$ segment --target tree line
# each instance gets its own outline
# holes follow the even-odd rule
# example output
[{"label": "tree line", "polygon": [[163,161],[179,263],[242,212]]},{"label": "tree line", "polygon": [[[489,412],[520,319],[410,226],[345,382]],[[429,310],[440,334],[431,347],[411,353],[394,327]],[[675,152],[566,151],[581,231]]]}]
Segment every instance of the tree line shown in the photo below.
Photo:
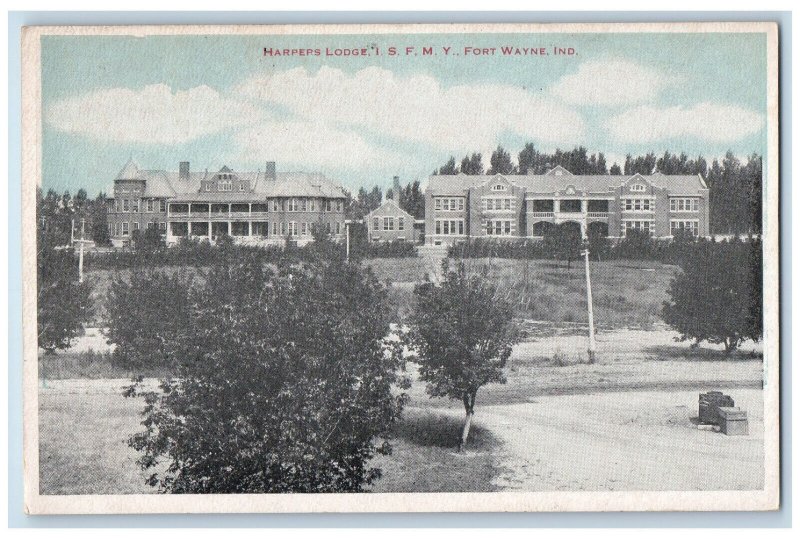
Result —
[{"label": "tree line", "polygon": [[92,239],[97,245],[104,246],[111,245],[108,229],[106,194],[102,191],[93,199],[89,197],[86,190],[81,187],[73,197],[69,191],[59,193],[50,188],[45,194],[41,188],[37,188],[37,211],[38,227],[48,233],[48,239],[59,245],[66,245],[70,243],[71,238],[80,239],[81,222],[83,218],[86,239]]},{"label": "tree line", "polygon": [[500,146],[491,153],[489,169],[484,168],[482,154],[475,152],[465,155],[458,164],[454,155],[441,167],[433,171],[433,175],[531,174],[540,175],[557,166],[562,166],[574,174],[585,175],[648,175],[657,171],[667,175],[701,175],[705,180],[709,189],[710,234],[760,234],[762,230],[762,156],[753,152],[744,163],[729,150],[723,159],[713,159],[710,165],[705,157],[701,155],[691,159],[686,153],[676,154],[666,151],[661,157],[652,152],[639,156],[627,155],[624,164],[613,163],[609,168],[606,158],[602,152],[590,154],[583,145],[567,151],[556,149],[554,153],[541,152],[531,143],[527,143],[518,154],[516,165],[512,160],[510,152]]},{"label": "tree line", "polygon": [[415,180],[402,187],[397,180],[392,187],[387,189],[384,196],[383,187],[376,185],[369,190],[361,186],[355,195],[345,190],[347,200],[345,204],[347,217],[351,219],[360,220],[372,211],[378,208],[384,202],[384,198],[395,200],[401,208],[417,219],[423,219],[425,215],[425,199],[419,181]]}]

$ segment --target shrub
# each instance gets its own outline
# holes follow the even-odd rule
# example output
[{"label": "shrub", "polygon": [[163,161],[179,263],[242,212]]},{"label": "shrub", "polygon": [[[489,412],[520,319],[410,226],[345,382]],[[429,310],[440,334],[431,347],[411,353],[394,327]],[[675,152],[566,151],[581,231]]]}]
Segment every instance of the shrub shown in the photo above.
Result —
[{"label": "shrub", "polygon": [[79,283],[78,263],[72,249],[64,249],[56,243],[57,239],[40,230],[37,240],[37,323],[38,345],[48,353],[69,348],[72,342],[83,331],[83,324],[91,314],[90,286],[88,282]]},{"label": "shrub", "polygon": [[[391,426],[399,416],[407,396],[396,389],[408,387],[406,378],[398,374],[403,362],[400,347],[386,338],[390,331],[386,292],[370,272],[337,259],[314,258],[301,264],[281,263],[278,270],[269,269],[260,260],[230,257],[212,267],[204,285],[191,293],[191,321],[180,329],[166,353],[175,362],[177,378],[162,382],[162,392],[146,392],[145,430],[131,438],[130,445],[143,453],[138,463],[145,469],[155,468],[162,459],[169,463],[164,472],[154,473],[147,481],[167,493],[357,492],[380,476],[380,470],[367,466],[374,454],[390,452],[388,440]],[[136,394],[139,386],[133,385],[128,394]]]},{"label": "shrub", "polygon": [[188,273],[180,272],[172,274],[154,269],[134,269],[127,278],[116,275],[112,281],[107,296],[107,324],[106,335],[108,343],[116,345],[113,355],[116,363],[126,368],[145,368],[166,366],[170,359],[168,352],[172,342],[191,323],[190,315],[189,293],[193,278]]},{"label": "shrub", "polygon": [[681,334],[681,340],[707,341],[724,345],[727,356],[745,339],[757,340],[761,338],[763,292],[761,278],[761,249],[760,242],[745,243],[738,241],[720,243],[702,242],[682,259],[682,271],[672,281],[668,291],[671,299],[663,304],[662,319]]}]

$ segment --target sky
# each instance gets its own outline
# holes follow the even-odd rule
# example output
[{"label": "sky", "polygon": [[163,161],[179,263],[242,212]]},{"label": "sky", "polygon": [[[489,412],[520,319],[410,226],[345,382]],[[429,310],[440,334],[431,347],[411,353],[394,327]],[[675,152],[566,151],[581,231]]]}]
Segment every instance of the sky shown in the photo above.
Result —
[{"label": "sky", "polygon": [[[263,170],[266,161],[275,161],[279,171],[321,172],[350,189],[390,184],[396,174],[402,183],[423,179],[453,156],[459,161],[467,152],[482,152],[487,166],[492,150],[501,145],[515,157],[527,141],[543,152],[583,145],[591,152],[604,152],[609,165],[648,151],[719,157],[729,150],[738,156],[766,152],[766,37],[762,34],[602,34],[495,34],[227,36],[46,36],[42,38],[43,186],[61,191],[86,188],[90,195],[109,190],[117,174],[131,156],[142,168],[177,170],[179,161],[190,161],[192,170],[217,170],[225,164],[234,170]],[[319,49],[319,55],[274,55],[274,50]],[[529,48],[529,54],[504,55],[502,47]],[[336,50],[360,53],[337,56]]]}]

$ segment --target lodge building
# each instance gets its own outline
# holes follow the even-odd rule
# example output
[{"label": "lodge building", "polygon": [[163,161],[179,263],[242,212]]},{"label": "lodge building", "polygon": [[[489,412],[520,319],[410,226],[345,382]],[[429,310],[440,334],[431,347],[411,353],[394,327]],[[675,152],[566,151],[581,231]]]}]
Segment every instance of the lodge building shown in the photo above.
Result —
[{"label": "lodge building", "polygon": [[607,175],[574,175],[559,165],[543,175],[430,175],[425,196],[425,244],[430,245],[447,245],[470,238],[541,238],[549,228],[564,224],[580,228],[585,233],[598,233],[611,238],[623,237],[632,229],[642,230],[657,238],[669,238],[680,228],[696,236],[709,236],[709,190],[701,175],[666,175],[656,172],[650,175],[615,176]]},{"label": "lodge building", "polygon": [[134,232],[154,227],[162,233],[168,246],[184,238],[206,239],[212,242],[224,235],[231,236],[237,243],[254,244],[283,244],[289,237],[301,245],[310,241],[312,226],[322,226],[336,239],[343,239],[346,197],[342,188],[319,173],[277,172],[275,162],[267,162],[264,172],[237,172],[225,166],[216,172],[191,172],[189,162],[180,162],[178,172],[159,170],[142,170],[131,158],[114,180],[113,197],[108,199],[108,225],[112,243],[118,247],[128,245]]}]

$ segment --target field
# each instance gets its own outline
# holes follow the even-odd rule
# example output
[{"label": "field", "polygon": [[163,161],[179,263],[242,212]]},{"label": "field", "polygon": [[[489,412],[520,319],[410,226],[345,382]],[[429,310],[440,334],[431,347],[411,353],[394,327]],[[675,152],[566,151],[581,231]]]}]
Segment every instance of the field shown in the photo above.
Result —
[{"label": "field", "polygon": [[[582,263],[575,263],[568,270],[565,263],[542,260],[519,260],[476,259],[466,261],[471,272],[487,271],[489,277],[512,303],[517,318],[569,323],[588,323],[584,271]],[[678,268],[656,262],[615,260],[591,263],[594,313],[596,325],[602,328],[649,328],[659,323],[662,304],[667,298],[666,289]],[[378,279],[390,286],[390,298],[402,316],[407,315],[413,303],[414,284],[439,271],[439,262],[422,256],[417,258],[373,259],[365,262],[373,271]],[[98,318],[102,317],[104,298],[109,286],[111,274],[107,269],[89,272],[88,277],[94,285],[94,296],[98,309]],[[165,268],[167,272],[177,268]]]},{"label": "field", "polygon": [[[372,488],[379,492],[428,491],[554,490],[663,489],[675,485],[697,489],[756,488],[763,479],[763,430],[762,365],[759,346],[750,346],[730,359],[723,359],[719,347],[690,348],[674,341],[675,333],[663,330],[602,330],[598,336],[598,363],[588,365],[579,351],[586,346],[582,329],[533,323],[530,337],[515,348],[508,366],[508,383],[486,386],[478,395],[474,432],[467,453],[455,452],[463,412],[458,402],[429,398],[422,383],[415,381],[409,393],[412,398],[395,433],[394,454],[374,460],[384,475]],[[151,492],[144,484],[145,474],[135,466],[136,454],[124,441],[139,429],[141,401],[121,397],[126,378],[89,378],[41,379],[39,392],[41,489],[43,493],[126,493]],[[750,436],[735,438],[696,429],[697,392],[722,388],[747,410],[751,419]],[[48,359],[52,371],[58,363],[59,355]],[[75,357],[65,359],[69,366],[77,364]],[[78,349],[88,349],[87,343],[79,343]]]}]

